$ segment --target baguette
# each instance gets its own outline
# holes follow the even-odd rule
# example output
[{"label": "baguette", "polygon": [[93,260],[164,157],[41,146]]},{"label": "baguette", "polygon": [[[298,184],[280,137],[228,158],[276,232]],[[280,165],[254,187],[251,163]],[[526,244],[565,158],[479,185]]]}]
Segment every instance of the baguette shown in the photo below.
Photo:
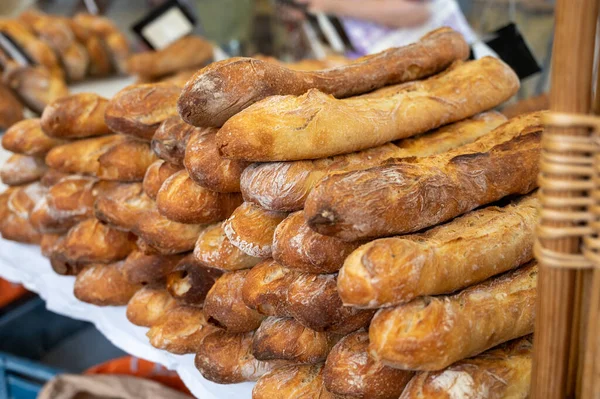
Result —
[{"label": "baguette", "polygon": [[224,331],[217,331],[207,336],[200,345],[195,358],[195,365],[205,379],[221,384],[230,384],[256,380],[267,373],[288,363],[280,360],[266,362],[260,361],[254,358],[251,353],[253,332],[235,334]]},{"label": "baguette", "polygon": [[494,111],[482,113],[470,118],[441,127],[429,133],[349,154],[323,159],[287,162],[254,163],[244,170],[241,177],[241,190],[245,200],[259,205],[267,209],[283,211],[292,211],[301,210],[308,195],[319,181],[331,174],[365,169],[379,165],[386,160],[392,158],[423,157],[441,153],[471,143],[506,121],[505,117]]},{"label": "baguette", "polygon": [[[45,196],[41,199],[40,199],[32,210],[29,216],[29,220],[33,228],[44,235],[61,234],[65,234],[74,226],[79,222],[78,217],[74,218],[70,217],[64,217],[64,215],[52,209],[48,206],[47,197]],[[85,215],[84,218],[88,218]]]},{"label": "baguette", "polygon": [[226,236],[223,230],[222,223],[209,226],[199,235],[194,248],[194,255],[198,261],[208,267],[226,271],[232,271],[251,268],[262,260],[251,256],[243,252],[232,244]]},{"label": "baguette", "polygon": [[365,93],[384,86],[423,78],[444,70],[454,61],[468,58],[469,51],[468,45],[460,34],[448,28],[442,28],[427,34],[418,42],[408,46],[390,49],[375,55],[367,56],[339,68],[313,72],[300,72],[291,70],[276,64],[249,58],[236,58],[213,63],[196,73],[184,88],[178,103],[179,112],[185,121],[196,126],[222,126],[229,118],[256,102],[273,95],[301,95],[310,89],[315,88],[339,98]]},{"label": "baguette", "polygon": [[365,310],[348,307],[344,307],[337,291],[335,275],[316,275],[304,273],[297,275],[288,287],[287,300],[290,314],[303,325],[314,330],[342,334],[347,334],[367,326],[375,312],[370,310]]},{"label": "baguette", "polygon": [[47,191],[46,187],[42,186],[38,181],[27,185],[21,186],[11,192],[8,198],[7,205],[9,211],[24,219],[29,219],[31,213],[37,203],[43,199]]},{"label": "baguette", "polygon": [[112,131],[133,136],[150,141],[160,124],[169,117],[177,115],[176,101],[182,89],[172,84],[164,83],[152,83],[128,86],[117,93],[108,103],[105,113],[105,122]]},{"label": "baguette", "polygon": [[45,158],[47,165],[51,168],[70,174],[76,174],[98,176],[100,168],[100,164],[98,160],[100,156],[116,145],[126,141],[126,137],[119,135],[111,135],[106,136],[80,140],[58,146],[49,151]]},{"label": "baguette", "polygon": [[272,254],[272,246],[275,229],[279,224],[287,215],[286,213],[265,210],[253,204],[245,202],[232,212],[231,216],[223,223],[223,229],[225,234],[232,244],[247,254],[254,257],[261,258],[270,258]]},{"label": "baguette", "polygon": [[181,170],[166,179],[158,192],[156,199],[157,208],[162,215],[175,222],[195,224],[202,223],[212,223],[220,221],[230,216],[234,209],[242,203],[242,199],[240,193],[219,193],[213,192],[202,187],[193,182],[185,170]]},{"label": "baguette", "polygon": [[434,371],[444,369],[454,362],[473,356],[502,343],[532,333],[534,324],[537,277],[537,262],[531,262],[525,266],[466,289],[454,295],[435,297],[424,297],[394,308],[379,310],[372,322],[369,330],[370,352],[375,359],[393,367],[404,369]]},{"label": "baguette", "polygon": [[162,160],[157,160],[150,165],[146,171],[143,180],[143,189],[147,196],[156,201],[156,197],[160,188],[166,179],[183,168],[169,163]]},{"label": "baguette", "polygon": [[202,135],[213,130],[210,128],[195,128],[182,121],[179,116],[173,116],[164,120],[157,129],[154,134],[151,142],[152,148],[158,157],[174,165],[183,167],[183,163],[185,154],[186,146],[191,136],[197,133]]},{"label": "baguette", "polygon": [[29,185],[6,190],[0,198],[0,232],[3,238],[9,240],[25,243],[38,244],[41,242],[41,235],[32,225],[30,219],[30,214],[34,207],[36,202],[40,201],[44,193],[44,187],[38,183],[34,183]]},{"label": "baguette", "polygon": [[112,147],[98,157],[99,164],[98,177],[105,180],[118,181],[125,182],[142,181],[149,166],[158,159],[150,147],[149,143],[131,138]]},{"label": "baguette", "polygon": [[127,63],[127,69],[130,74],[137,75],[146,79],[155,79],[167,75],[175,73],[183,69],[194,68],[199,68],[213,57],[213,46],[206,40],[198,36],[189,35],[181,38],[170,44],[166,47],[157,51],[146,51],[130,56]]},{"label": "baguette", "polygon": [[67,176],[48,189],[46,197],[50,211],[61,219],[66,220],[82,221],[94,216],[94,203],[97,197],[116,188],[116,184],[112,182],[100,181],[92,177],[78,176]]},{"label": "baguette", "polygon": [[519,87],[518,76],[498,58],[486,57],[479,60],[457,64],[446,71],[429,79],[383,89],[379,92],[361,97],[339,100],[313,89],[301,96],[274,96],[253,105],[231,118],[217,133],[217,144],[221,154],[226,158],[256,161],[288,161],[321,158],[362,150],[381,145],[387,142],[417,135],[447,124],[464,119],[497,106],[515,94]]},{"label": "baguette", "polygon": [[342,266],[344,261],[349,254],[361,245],[361,242],[345,242],[335,237],[325,236],[311,230],[305,220],[303,210],[291,214],[278,225],[274,234],[272,255],[275,260],[288,268],[302,272],[324,274],[337,272]]},{"label": "baguette", "polygon": [[9,128],[14,124],[20,121],[24,118],[24,107],[9,87],[8,87],[0,81],[0,130],[5,130]]},{"label": "baguette", "polygon": [[53,169],[49,169],[40,180],[40,183],[46,187],[50,187],[57,183],[63,178],[69,176],[69,174],[61,172],[57,170]]},{"label": "baguette", "polygon": [[309,195],[305,205],[305,217],[310,227],[321,234],[335,236],[348,241],[410,233],[444,222],[482,205],[496,201],[508,195],[528,193],[537,187],[542,126],[540,112],[514,118],[475,142],[450,152],[426,158],[397,160],[386,165],[365,170],[332,175],[321,181]]},{"label": "baguette", "polygon": [[399,370],[386,366],[370,357],[368,351],[369,342],[367,331],[359,330],[341,339],[333,348],[327,358],[323,371],[323,378],[326,389],[333,393],[353,398],[370,399],[397,399],[413,376],[415,372],[404,370]]},{"label": "baguette", "polygon": [[74,296],[81,301],[93,304],[99,306],[121,306],[126,305],[132,297],[142,286],[137,284],[130,283],[125,277],[123,271],[123,262],[119,262],[108,264],[93,264],[85,266],[77,275],[74,286]]},{"label": "baguette", "polygon": [[94,214],[96,218],[116,229],[124,231],[132,231],[137,228],[138,223],[146,214],[152,210],[155,206],[151,199],[144,194],[140,183],[124,183],[117,185],[113,190],[108,190],[97,197],[94,203]]},{"label": "baguette", "polygon": [[241,333],[255,330],[259,327],[265,316],[250,308],[245,304],[242,298],[242,289],[248,270],[241,270],[223,274],[222,276],[218,278],[206,296],[204,304],[204,309],[208,318],[209,322],[231,333]]},{"label": "baguette", "polygon": [[[111,62],[109,53],[104,42],[100,37],[91,34],[85,39],[84,45],[90,57],[89,74],[94,77],[103,77],[113,73],[113,67]],[[72,21],[75,25],[76,22]]]},{"label": "baguette", "polygon": [[252,268],[247,275],[242,288],[242,299],[247,306],[258,311],[259,313],[270,316],[291,317],[291,313],[289,307],[287,298],[289,286],[299,274],[286,268],[272,260],[267,260]]},{"label": "baguette", "polygon": [[48,170],[43,158],[36,157],[18,154],[12,154],[0,168],[0,180],[5,184],[11,186],[24,185],[39,180]]},{"label": "baguette", "polygon": [[104,120],[104,115],[108,102],[108,100],[94,93],[79,93],[63,97],[51,103],[45,108],[41,118],[41,126],[43,130],[48,136],[61,139],[75,139],[109,135],[111,132]]},{"label": "baguette", "polygon": [[177,306],[176,302],[165,289],[151,286],[146,286],[137,291],[128,303],[126,313],[127,319],[134,325],[146,327],[151,327],[156,324],[163,315],[169,310]]},{"label": "baguette", "polygon": [[175,267],[183,257],[180,255],[165,256],[157,255],[147,255],[138,249],[131,252],[127,257],[123,266],[123,271],[128,281],[134,284],[165,284],[168,275]]},{"label": "baguette", "polygon": [[2,147],[11,152],[26,155],[39,157],[44,155],[53,148],[64,143],[64,141],[47,136],[42,130],[40,124],[40,119],[35,118],[23,120],[11,126],[5,133],[2,138]]},{"label": "baguette", "polygon": [[0,234],[4,239],[18,242],[38,245],[41,241],[41,235],[32,225],[28,218],[23,218],[14,213],[10,212],[0,222]]},{"label": "baguette", "polygon": [[7,189],[0,193],[0,226],[1,224],[3,219],[5,219],[11,212],[10,208],[8,206],[8,202],[10,197],[13,192],[19,189],[18,187],[8,187]]},{"label": "baguette", "polygon": [[147,333],[151,345],[159,349],[162,349],[175,354],[182,354],[195,353],[201,350],[203,340],[208,336],[218,330],[209,323],[206,318],[202,309],[196,307],[186,306],[175,306],[165,311],[164,315],[155,322]]},{"label": "baguette", "polygon": [[205,298],[217,279],[223,274],[221,271],[206,267],[196,260],[193,254],[189,254],[180,261],[167,275],[167,288],[172,297],[176,299],[179,303],[198,306],[203,305]]},{"label": "baguette", "polygon": [[84,221],[71,228],[67,234],[62,244],[63,256],[67,261],[75,263],[109,263],[124,259],[135,247],[135,238],[132,234],[112,229],[96,219],[92,218]]},{"label": "baguette", "polygon": [[301,364],[310,364],[319,363],[325,361],[329,352],[333,346],[341,337],[335,334],[315,331],[305,327],[292,318],[269,317],[264,320],[256,331],[253,338],[252,351],[253,356],[259,360],[288,360],[294,363]]},{"label": "baguette", "polygon": [[260,378],[253,389],[252,394],[252,399],[348,399],[348,397],[336,395],[328,391],[323,384],[323,363],[307,365],[292,365],[279,368],[271,372]]},{"label": "baguette", "polygon": [[376,308],[404,303],[420,296],[447,294],[467,287],[526,263],[533,258],[534,229],[537,223],[539,202],[534,194],[502,207],[489,207],[473,211],[446,224],[420,234],[380,239],[361,246],[346,259],[338,277],[338,290],[345,305],[366,308]]},{"label": "baguette", "polygon": [[189,139],[185,152],[184,165],[190,176],[196,183],[213,191],[220,192],[240,192],[240,180],[243,171],[249,164],[248,162],[236,160],[225,159],[220,156],[216,143],[216,128],[211,133],[204,130],[194,132]]},{"label": "baguette", "polygon": [[525,398],[529,397],[532,362],[532,335],[507,343],[483,353],[475,357],[458,362],[443,370],[435,372],[420,372],[410,382],[399,399],[453,399],[458,391],[466,397],[475,397],[483,392],[487,398]]}]

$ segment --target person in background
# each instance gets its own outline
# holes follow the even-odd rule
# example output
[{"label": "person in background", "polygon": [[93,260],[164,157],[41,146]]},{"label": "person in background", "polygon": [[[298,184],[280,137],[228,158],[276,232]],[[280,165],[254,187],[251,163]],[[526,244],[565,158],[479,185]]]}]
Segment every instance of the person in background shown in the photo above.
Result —
[{"label": "person in background", "polygon": [[388,48],[401,46],[414,42],[431,30],[444,26],[448,26],[462,33],[468,43],[473,43],[478,39],[469,25],[456,0],[294,0],[299,4],[305,5],[310,13],[322,13],[336,16],[340,18],[350,40],[356,51],[355,57],[378,52]]}]

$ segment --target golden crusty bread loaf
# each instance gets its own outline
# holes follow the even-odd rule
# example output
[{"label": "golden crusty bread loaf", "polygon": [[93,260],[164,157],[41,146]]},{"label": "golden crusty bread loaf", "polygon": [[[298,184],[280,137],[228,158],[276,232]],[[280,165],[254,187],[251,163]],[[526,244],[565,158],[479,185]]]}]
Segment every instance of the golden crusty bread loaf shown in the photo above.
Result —
[{"label": "golden crusty bread loaf", "polygon": [[74,286],[74,296],[81,301],[93,304],[99,306],[122,306],[127,304],[131,298],[142,286],[137,284],[130,283],[125,277],[123,271],[123,261],[109,264],[93,264],[85,266],[82,271],[77,274]]},{"label": "golden crusty bread loaf", "polygon": [[272,248],[274,232],[277,226],[287,215],[286,213],[265,210],[253,204],[245,202],[233,211],[231,215],[223,224],[223,229],[230,242],[248,255],[259,258],[270,258],[272,254]]},{"label": "golden crusty bread loaf", "polygon": [[469,286],[528,262],[533,258],[534,232],[538,217],[539,200],[532,194],[516,202],[500,207],[488,207],[470,212],[443,225],[419,234],[379,239],[363,245],[347,257],[338,277],[338,290],[344,304],[364,308],[376,308],[404,303],[420,296],[446,294]]},{"label": "golden crusty bread loaf", "polygon": [[279,368],[265,375],[258,380],[252,392],[252,399],[311,399],[315,398],[324,399],[350,399],[350,397],[337,395],[330,392],[325,388],[323,381],[323,363],[308,365],[290,365]]},{"label": "golden crusty bread loaf", "polygon": [[98,157],[99,168],[98,171],[98,177],[105,180],[127,182],[142,181],[149,166],[158,159],[150,147],[149,143],[133,138],[128,139],[112,147]]},{"label": "golden crusty bread loaf", "polygon": [[123,271],[129,282],[136,284],[165,284],[168,275],[184,256],[180,255],[173,255],[169,256],[155,255],[147,255],[138,249],[134,249],[127,257],[124,262]]},{"label": "golden crusty bread loaf", "polygon": [[291,214],[278,225],[274,234],[272,255],[275,260],[288,268],[302,272],[323,274],[334,273],[341,268],[346,257],[362,244],[362,242],[346,242],[334,237],[321,235],[310,228],[305,220],[303,210]]},{"label": "golden crusty bread loaf", "polygon": [[322,234],[335,236],[347,241],[409,233],[444,222],[482,205],[496,201],[508,195],[529,193],[537,186],[542,125],[540,112],[514,118],[473,143],[446,153],[418,159],[401,159],[379,167],[329,176],[318,184],[309,195],[305,204],[305,217],[310,227]]},{"label": "golden crusty bread loaf", "polygon": [[465,397],[473,397],[484,394],[486,398],[525,398],[529,397],[532,362],[532,335],[516,340],[514,340],[487,351],[475,357],[458,362],[441,371],[418,373],[410,382],[399,399],[454,399],[458,392]]},{"label": "golden crusty bread loaf", "polygon": [[341,337],[340,335],[329,333],[314,331],[302,325],[293,318],[268,317],[264,319],[260,326],[256,331],[253,338],[252,351],[254,357],[259,360],[288,360],[295,363],[302,364],[310,364],[319,363],[325,361],[330,350]]},{"label": "golden crusty bread loaf", "polygon": [[48,170],[43,158],[19,154],[12,154],[0,168],[0,180],[5,184],[11,186],[21,185],[33,182],[39,180]]},{"label": "golden crusty bread loaf", "polygon": [[176,299],[179,303],[197,306],[202,306],[207,294],[214,284],[217,279],[223,274],[221,271],[207,267],[197,261],[193,254],[189,254],[182,259],[178,263],[167,275],[166,284],[168,290],[172,297]]},{"label": "golden crusty bread loaf", "polygon": [[147,196],[156,201],[156,197],[160,188],[166,179],[183,168],[164,161],[161,159],[152,163],[147,169],[143,179],[143,189]]},{"label": "golden crusty bread loaf", "polygon": [[64,143],[64,141],[47,136],[41,129],[40,119],[34,118],[21,121],[11,126],[5,133],[2,138],[2,147],[11,152],[33,156],[42,156],[56,146]]},{"label": "golden crusty bread loaf", "polygon": [[179,113],[186,122],[196,126],[221,126],[231,117],[257,101],[273,95],[301,95],[310,89],[315,88],[339,98],[365,93],[384,86],[418,79],[432,75],[446,68],[454,61],[468,58],[469,48],[462,35],[448,28],[442,28],[426,34],[419,42],[405,47],[393,48],[377,54],[361,58],[345,66],[322,71],[308,72],[293,71],[277,64],[249,58],[235,58],[214,63],[199,71],[186,85],[178,102]]},{"label": "golden crusty bread loaf", "polygon": [[204,309],[208,318],[209,322],[231,333],[238,333],[252,331],[258,328],[265,316],[250,308],[245,304],[242,298],[242,289],[248,270],[240,270],[226,273],[217,279],[208,293],[204,302]]},{"label": "golden crusty bread loaf", "polygon": [[323,378],[326,389],[333,393],[347,396],[351,398],[372,399],[397,399],[413,376],[415,372],[396,369],[386,366],[370,357],[368,351],[369,342],[366,330],[359,330],[343,338],[333,347],[326,360],[323,372]]},{"label": "golden crusty bread loaf", "polygon": [[21,217],[14,213],[9,212],[6,216],[0,223],[0,233],[3,238],[8,240],[25,243],[34,244],[39,244],[41,240],[41,235],[32,225],[29,219]]},{"label": "golden crusty bread loaf", "polygon": [[217,328],[208,323],[203,310],[197,307],[179,305],[166,310],[163,316],[158,319],[147,333],[149,339],[152,346],[176,354],[180,354],[195,353],[201,350],[203,340],[208,336],[218,330]]},{"label": "golden crusty bread loaf", "polygon": [[98,195],[94,203],[94,213],[95,217],[114,228],[125,231],[132,231],[136,228],[138,223],[146,213],[150,212],[155,206],[152,200],[144,194],[140,183],[123,183],[118,185],[114,188]]},{"label": "golden crusty bread loaf", "polygon": [[339,100],[316,90],[311,90],[300,96],[273,96],[251,106],[231,118],[217,133],[217,144],[221,155],[227,158],[257,161],[286,161],[321,158],[362,150],[381,145],[387,142],[420,134],[443,125],[464,119],[497,106],[515,94],[519,87],[518,76],[498,58],[486,57],[479,60],[456,64],[443,73],[424,80],[381,89],[377,92],[360,97]]},{"label": "golden crusty bread loaf", "polygon": [[0,196],[0,232],[3,238],[14,241],[35,244],[39,244],[41,240],[41,235],[32,225],[30,219],[30,215],[36,203],[42,199],[47,189],[38,182],[27,185],[8,189]]},{"label": "golden crusty bread loaf", "polygon": [[171,220],[181,223],[189,223],[193,224],[204,223],[212,223],[220,221],[229,217],[234,210],[243,202],[240,193],[216,193],[198,185],[191,180],[186,170],[181,170],[166,179],[158,192],[156,199],[157,208],[161,214]]},{"label": "golden crusty bread loaf", "polygon": [[246,276],[242,289],[242,299],[246,305],[264,315],[286,317],[291,317],[291,313],[289,309],[287,298],[289,286],[300,273],[287,269],[271,259],[263,262],[257,265],[250,270]]},{"label": "golden crusty bread loaf", "polygon": [[110,191],[117,187],[116,183],[104,181],[100,181],[93,177],[79,176],[74,175],[65,177],[49,188],[46,197],[50,210],[62,219],[70,219],[80,221],[88,218],[93,217],[95,200],[98,196]]},{"label": "golden crusty bread loaf", "polygon": [[185,150],[185,155],[184,164],[190,176],[196,183],[213,191],[220,192],[240,192],[240,179],[243,171],[249,163],[244,161],[224,159],[220,156],[216,143],[216,128],[211,132],[206,130],[196,131],[190,137]]},{"label": "golden crusty bread loaf", "polygon": [[35,230],[36,230],[44,235],[53,234],[65,234],[67,231],[80,221],[77,218],[65,217],[49,207],[46,196],[44,196],[37,203],[29,215],[29,221]]},{"label": "golden crusty bread loaf", "polygon": [[10,211],[23,218],[28,219],[32,211],[37,203],[42,200],[42,199],[47,192],[47,188],[42,185],[38,182],[32,183],[18,187],[13,191],[10,194],[7,201],[7,206]]},{"label": "golden crusty bread loaf", "polygon": [[245,200],[259,205],[267,209],[286,211],[293,211],[302,209],[307,196],[318,182],[330,174],[366,169],[378,165],[390,158],[423,157],[441,153],[471,143],[506,121],[505,117],[494,111],[482,113],[470,118],[444,126],[425,134],[361,151],[322,159],[286,162],[255,163],[243,170],[240,185]]},{"label": "golden crusty bread loaf", "polygon": [[183,167],[185,152],[188,141],[192,135],[197,134],[203,135],[214,130],[210,128],[196,128],[186,123],[177,115],[168,118],[163,121],[157,129],[154,134],[151,142],[152,148],[158,157],[174,165]]},{"label": "golden crusty bread loaf", "polygon": [[255,381],[268,372],[289,363],[281,360],[271,361],[259,361],[252,356],[252,342],[253,332],[235,334],[224,331],[217,331],[207,336],[200,345],[195,358],[195,365],[205,379],[221,384],[230,384],[248,381]]},{"label": "golden crusty bread loaf", "polygon": [[177,115],[176,102],[181,90],[178,86],[167,83],[153,83],[128,86],[117,93],[109,102],[106,108],[105,115],[106,123],[112,131],[133,136],[150,141],[159,125],[169,117]]},{"label": "golden crusty bread loaf", "polygon": [[6,130],[14,124],[23,119],[23,106],[14,93],[4,84],[0,80],[0,130]]},{"label": "golden crusty bread loaf", "polygon": [[54,148],[47,154],[45,160],[49,167],[66,173],[97,176],[100,168],[99,157],[111,148],[118,144],[125,142],[127,138],[121,135],[107,135],[109,136],[98,137],[76,141],[61,145]]},{"label": "golden crusty bread loaf", "polygon": [[248,269],[260,262],[261,258],[256,258],[247,254],[231,243],[225,234],[222,223],[218,223],[207,227],[198,237],[194,251],[194,255],[202,264],[215,269],[226,271],[230,271],[244,269]]},{"label": "golden crusty bread loaf", "polygon": [[79,93],[63,97],[51,103],[45,108],[41,118],[41,125],[44,132],[51,137],[66,139],[73,139],[107,135],[111,133],[104,120],[104,115],[108,100],[94,93]]},{"label": "golden crusty bread loaf", "polygon": [[177,40],[160,50],[156,51],[148,51],[135,54],[130,56],[127,63],[127,70],[129,74],[137,75],[146,79],[155,79],[167,75],[175,73],[183,69],[195,68],[199,68],[213,57],[213,47],[208,41],[198,36],[188,35]]},{"label": "golden crusty bread loaf", "polygon": [[169,310],[177,306],[176,302],[164,288],[148,285],[137,291],[127,304],[126,316],[131,323],[138,326],[151,327]]},{"label": "golden crusty bread loaf", "polygon": [[532,333],[534,324],[537,277],[537,263],[534,261],[518,269],[493,278],[449,296],[424,297],[394,308],[380,309],[372,321],[369,330],[370,354],[376,359],[395,368],[433,371],[442,369],[457,361],[473,356],[502,343]]}]

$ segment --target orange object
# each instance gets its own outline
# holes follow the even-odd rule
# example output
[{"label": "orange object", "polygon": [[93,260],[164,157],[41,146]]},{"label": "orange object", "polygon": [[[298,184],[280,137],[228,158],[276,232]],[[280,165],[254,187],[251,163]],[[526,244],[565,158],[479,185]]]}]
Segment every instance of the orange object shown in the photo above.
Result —
[{"label": "orange object", "polygon": [[185,385],[176,372],[168,369],[161,365],[131,356],[124,356],[126,357],[117,358],[95,366],[85,371],[84,374],[117,374],[134,376],[155,381],[183,393],[187,394],[191,396],[190,392]]},{"label": "orange object", "polygon": [[5,306],[28,293],[28,291],[22,286],[18,284],[12,283],[2,279],[0,279],[0,308]]}]

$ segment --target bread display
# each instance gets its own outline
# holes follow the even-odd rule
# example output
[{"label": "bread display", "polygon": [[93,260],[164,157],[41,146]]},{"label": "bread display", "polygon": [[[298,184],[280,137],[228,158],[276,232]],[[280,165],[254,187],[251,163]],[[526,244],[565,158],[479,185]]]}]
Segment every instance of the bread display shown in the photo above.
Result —
[{"label": "bread display", "polygon": [[260,326],[256,331],[253,338],[252,351],[253,356],[259,360],[288,360],[294,363],[303,364],[310,364],[319,363],[325,361],[329,352],[335,343],[339,340],[340,336],[335,334],[314,331],[302,325],[292,318],[269,317],[264,319]]},{"label": "bread display", "polygon": [[300,273],[291,270],[286,268],[272,260],[267,260],[252,268],[247,274],[242,289],[242,296],[243,300],[246,305],[262,314],[270,316],[291,317],[291,313],[289,307],[287,299],[289,286]]},{"label": "bread display", "polygon": [[162,160],[157,160],[150,165],[147,169],[143,179],[143,189],[146,195],[155,201],[160,188],[166,179],[183,168],[169,163]]},{"label": "bread display", "polygon": [[123,271],[128,281],[135,284],[165,284],[167,279],[167,275],[171,272],[183,257],[182,255],[160,256],[162,255],[147,255],[138,249],[134,249],[126,258],[123,265]]},{"label": "bread display", "polygon": [[468,395],[483,393],[490,398],[524,398],[529,397],[532,362],[532,337],[528,336],[507,343],[485,352],[475,357],[458,362],[441,371],[418,373],[410,382],[399,399],[430,399],[434,398],[453,399],[453,392],[460,392]]},{"label": "bread display", "polygon": [[536,188],[542,127],[540,113],[533,113],[512,119],[473,143],[446,153],[425,158],[396,160],[386,165],[365,170],[336,174],[323,179],[308,196],[305,206],[305,217],[311,228],[324,235],[332,235],[348,241],[410,233],[444,222],[482,205],[496,201],[508,195],[525,194]]},{"label": "bread display", "polygon": [[380,362],[373,359],[369,354],[368,348],[369,344],[368,332],[360,330],[343,337],[333,348],[327,358],[323,371],[323,378],[326,389],[332,393],[351,398],[376,399],[398,399],[409,381],[413,378],[415,372],[397,369],[386,366]]},{"label": "bread display", "polygon": [[206,379],[221,384],[229,384],[247,381],[255,381],[266,373],[286,364],[286,361],[260,361],[251,356],[253,332],[235,334],[224,331],[217,331],[207,336],[200,345],[195,358],[195,366]]},{"label": "bread display", "polygon": [[237,271],[226,273],[217,279],[208,293],[204,302],[204,309],[209,321],[213,324],[224,329],[230,333],[241,333],[255,330],[259,327],[265,316],[248,307],[244,302],[242,298],[242,289],[246,275],[249,273],[246,269]]},{"label": "bread display", "polygon": [[244,161],[226,159],[221,157],[218,150],[216,142],[216,128],[210,133],[207,128],[199,131],[195,131],[189,138],[185,152],[184,165],[192,180],[201,186],[217,192],[240,192],[240,179],[244,170],[249,163]]},{"label": "bread display", "polygon": [[5,184],[11,186],[16,186],[30,183],[39,180],[47,171],[47,167],[42,158],[19,154],[13,154],[8,159],[0,168],[0,180]]},{"label": "bread display", "polygon": [[105,122],[112,131],[133,136],[150,141],[160,124],[168,118],[177,114],[176,105],[181,89],[173,84],[163,83],[152,83],[128,86],[116,94],[108,103],[105,113]]},{"label": "bread display", "polygon": [[65,142],[61,140],[49,137],[42,131],[39,118],[23,120],[13,125],[6,131],[2,137],[2,147],[8,151],[20,154],[39,157],[44,155],[53,148]]},{"label": "bread display", "polygon": [[207,337],[219,329],[208,323],[202,309],[200,308],[188,306],[176,306],[169,309],[165,309],[165,313],[155,322],[147,333],[150,342],[154,347],[165,350],[171,353],[177,354],[196,353],[202,349],[202,341]]},{"label": "bread display", "polygon": [[151,286],[146,286],[136,292],[127,304],[127,308],[126,315],[128,320],[133,324],[138,326],[151,327],[158,322],[165,313],[174,307],[178,306],[176,302],[165,289]]},{"label": "bread display", "polygon": [[326,389],[323,383],[323,363],[310,365],[292,365],[279,368],[265,375],[258,380],[252,392],[252,399],[269,399],[273,398],[282,399],[307,399],[311,398],[328,399],[349,399],[346,397],[333,394]]},{"label": "bread display", "polygon": [[342,67],[316,72],[303,72],[293,71],[276,64],[248,58],[235,58],[214,63],[196,73],[184,88],[178,103],[179,112],[185,121],[196,126],[221,126],[231,117],[256,102],[273,95],[301,95],[311,89],[316,89],[339,98],[365,93],[386,85],[395,84],[418,79],[431,75],[443,70],[456,60],[467,59],[469,52],[468,45],[460,34],[448,28],[441,28],[426,35],[418,42],[408,46],[390,49],[380,53],[362,58]]},{"label": "bread display", "polygon": [[353,153],[322,159],[286,162],[254,163],[245,169],[241,177],[241,190],[245,200],[259,205],[267,209],[285,211],[301,210],[308,195],[319,181],[331,174],[365,169],[376,166],[391,158],[424,157],[442,153],[472,142],[505,122],[506,118],[494,111],[489,111],[464,120],[441,127],[425,134]]},{"label": "bread display", "polygon": [[480,282],[492,276],[522,265],[533,258],[534,230],[537,222],[539,202],[534,194],[502,207],[488,207],[473,211],[448,223],[419,234],[380,239],[363,245],[347,257],[338,277],[338,289],[344,304],[365,308],[376,308],[408,302],[420,296],[447,294]]},{"label": "bread display", "polygon": [[108,102],[108,100],[94,93],[80,93],[63,97],[51,103],[45,108],[41,118],[41,126],[44,132],[47,136],[63,139],[73,139],[93,137],[98,136],[109,135],[111,132],[104,120],[104,115]]},{"label": "bread display", "polygon": [[387,365],[404,369],[432,371],[440,370],[455,362],[478,354],[501,343],[532,333],[535,314],[535,301],[537,281],[537,264],[534,260],[526,266],[478,284],[450,296],[424,297],[394,308],[382,309],[375,315],[369,329],[370,353],[376,359]]},{"label": "bread display", "polygon": [[166,286],[170,295],[180,303],[199,306],[203,304],[207,294],[214,284],[217,279],[223,274],[221,271],[207,267],[202,264],[195,258],[193,254],[188,254],[175,265],[169,272],[166,279]]},{"label": "bread display", "polygon": [[182,167],[187,144],[191,136],[197,134],[201,136],[208,133],[213,129],[196,128],[182,121],[179,116],[173,116],[164,120],[155,132],[151,142],[152,148],[158,157],[174,165]]},{"label": "bread display", "polygon": [[0,80],[0,130],[5,130],[7,129],[17,122],[23,119],[23,106],[13,92],[5,85]]},{"label": "bread display", "polygon": [[128,139],[113,146],[99,156],[98,159],[99,167],[97,175],[101,179],[114,181],[129,182],[142,181],[149,166],[158,159],[147,142],[142,141],[132,138]]},{"label": "bread display", "polygon": [[147,51],[130,56],[127,62],[127,70],[130,74],[139,76],[146,79],[153,79],[178,72],[183,69],[195,68],[199,68],[213,57],[213,47],[209,42],[199,36],[187,35],[175,41],[159,51]]},{"label": "bread display", "polygon": [[223,229],[230,242],[247,254],[259,258],[269,258],[272,254],[272,247],[274,232],[279,223],[288,215],[285,213],[265,210],[253,204],[245,202],[232,212],[231,216],[223,223]]},{"label": "bread display", "polygon": [[182,223],[201,224],[213,223],[224,219],[230,216],[233,211],[243,202],[240,193],[217,193],[206,189],[194,183],[190,178],[186,170],[181,170],[166,179],[157,194],[156,201],[159,212],[164,216],[171,220]]},{"label": "bread display", "polygon": [[123,262],[109,264],[94,264],[85,266],[76,276],[74,288],[74,294],[76,298],[84,302],[91,303],[100,306],[122,306],[127,304],[131,298],[142,286],[130,283],[125,277],[123,271]]},{"label": "bread display", "polygon": [[[320,158],[349,153],[377,146],[387,142],[417,135],[446,124],[458,121],[495,107],[515,94],[519,87],[519,81],[513,70],[497,58],[486,57],[479,60],[456,64],[444,72],[424,80],[381,89],[377,92],[360,97],[340,100],[313,89],[300,96],[273,96],[251,106],[231,118],[217,133],[217,144],[221,155],[227,158],[257,161],[287,161]],[[475,85],[479,90],[466,89]],[[413,113],[414,108],[424,112]],[[461,107],[455,106],[460,101]]]},{"label": "bread display", "polygon": [[306,222],[303,210],[291,214],[278,225],[274,235],[272,256],[276,261],[293,270],[310,273],[325,274],[337,272],[342,266],[347,256],[360,246],[362,242],[346,242],[334,237],[321,235],[310,228]]}]

